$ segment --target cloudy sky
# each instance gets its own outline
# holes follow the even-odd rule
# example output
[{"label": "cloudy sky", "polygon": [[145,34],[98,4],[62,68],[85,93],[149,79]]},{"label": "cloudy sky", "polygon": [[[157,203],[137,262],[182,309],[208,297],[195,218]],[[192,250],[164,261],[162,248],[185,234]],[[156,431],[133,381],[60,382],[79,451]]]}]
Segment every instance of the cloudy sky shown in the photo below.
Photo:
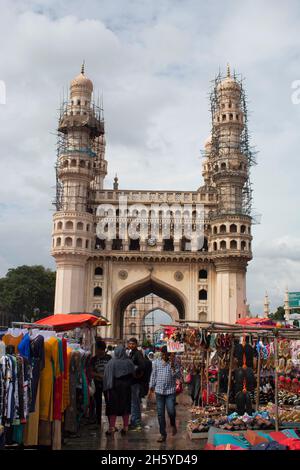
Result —
[{"label": "cloudy sky", "polygon": [[282,303],[285,288],[300,290],[300,240],[299,236],[300,170],[300,104],[292,103],[293,83],[300,79],[300,3],[296,0],[283,1],[195,0],[87,0],[60,1],[0,0],[0,39],[1,43],[0,78],[6,87],[6,104],[0,104],[0,141],[1,145],[0,174],[0,275],[4,275],[8,268],[24,264],[41,264],[55,268],[50,256],[52,203],[54,196],[55,132],[59,102],[68,87],[69,80],[79,73],[82,60],[86,61],[86,73],[94,82],[94,86],[104,98],[109,169],[105,187],[111,188],[115,172],[119,175],[120,187],[126,189],[167,189],[194,190],[202,184],[200,151],[210,130],[208,94],[210,83],[220,68],[224,71],[227,63],[244,76],[250,107],[249,125],[253,143],[259,152],[257,165],[252,172],[255,211],[262,214],[261,224],[254,227],[254,259],[248,268],[248,299],[253,313],[261,313],[265,289],[269,293],[272,310]]}]

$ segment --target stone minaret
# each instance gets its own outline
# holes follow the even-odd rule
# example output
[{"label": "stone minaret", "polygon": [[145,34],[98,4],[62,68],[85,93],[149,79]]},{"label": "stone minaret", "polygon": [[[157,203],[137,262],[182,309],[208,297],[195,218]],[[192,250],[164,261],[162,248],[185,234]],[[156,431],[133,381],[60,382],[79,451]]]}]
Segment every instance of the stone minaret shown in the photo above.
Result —
[{"label": "stone minaret", "polygon": [[217,192],[217,207],[211,217],[212,230],[211,249],[215,256],[214,262],[216,270],[216,288],[215,303],[216,309],[222,316],[224,322],[235,323],[236,319],[246,315],[246,269],[248,261],[252,258],[251,249],[251,219],[245,198],[249,176],[250,161],[247,147],[245,121],[245,107],[241,83],[231,75],[228,66],[226,78],[217,80],[211,97],[212,109],[212,134],[211,141],[206,146],[206,166],[207,170],[204,175],[207,182],[211,181]]},{"label": "stone minaret", "polygon": [[267,292],[265,293],[264,304],[264,316],[266,319],[269,315],[270,313],[270,305],[269,298]]},{"label": "stone minaret", "polygon": [[52,254],[56,260],[57,270],[55,302],[55,313],[65,313],[85,311],[86,267],[86,262],[91,253],[93,237],[93,217],[90,205],[91,193],[91,188],[99,189],[103,188],[103,180],[106,174],[106,163],[104,159],[105,140],[104,135],[104,124],[101,112],[92,102],[93,83],[86,76],[82,65],[81,73],[71,81],[69,100],[63,104],[58,125],[57,196],[56,205],[57,211],[53,216],[54,221],[52,243]]}]

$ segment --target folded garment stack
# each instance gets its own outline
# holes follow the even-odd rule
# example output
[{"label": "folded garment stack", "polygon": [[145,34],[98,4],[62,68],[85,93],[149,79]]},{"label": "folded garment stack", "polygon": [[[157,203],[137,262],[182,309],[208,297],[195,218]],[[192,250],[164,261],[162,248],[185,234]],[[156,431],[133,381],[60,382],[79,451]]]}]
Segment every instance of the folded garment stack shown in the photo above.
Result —
[{"label": "folded garment stack", "polygon": [[209,433],[207,443],[204,450],[300,450],[300,440],[296,430],[287,429],[280,432],[271,432],[268,434],[258,431],[248,431],[243,435],[239,435],[228,433],[218,433],[213,427]]}]

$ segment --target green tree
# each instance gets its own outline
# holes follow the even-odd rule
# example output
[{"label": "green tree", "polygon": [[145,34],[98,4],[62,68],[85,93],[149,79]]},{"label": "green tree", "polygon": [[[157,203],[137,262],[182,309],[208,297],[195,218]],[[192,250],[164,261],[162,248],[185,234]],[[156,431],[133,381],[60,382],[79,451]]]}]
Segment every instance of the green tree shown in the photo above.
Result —
[{"label": "green tree", "polygon": [[283,321],[284,319],[285,311],[283,306],[279,306],[276,312],[270,314],[269,317],[271,319],[277,321]]},{"label": "green tree", "polygon": [[0,306],[2,310],[8,313],[13,321],[30,321],[33,316],[37,319],[52,314],[54,309],[54,301],[56,273],[39,265],[31,266],[24,265],[16,268],[9,269],[5,277],[0,278]]}]

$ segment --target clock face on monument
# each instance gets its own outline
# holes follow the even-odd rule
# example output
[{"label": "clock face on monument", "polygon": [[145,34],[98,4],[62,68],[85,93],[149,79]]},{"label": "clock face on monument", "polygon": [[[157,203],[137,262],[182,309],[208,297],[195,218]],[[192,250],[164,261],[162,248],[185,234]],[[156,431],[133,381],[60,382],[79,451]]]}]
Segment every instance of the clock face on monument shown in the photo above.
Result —
[{"label": "clock face on monument", "polygon": [[156,244],[156,238],[152,237],[150,238],[149,238],[147,242],[149,246],[155,246]]}]

